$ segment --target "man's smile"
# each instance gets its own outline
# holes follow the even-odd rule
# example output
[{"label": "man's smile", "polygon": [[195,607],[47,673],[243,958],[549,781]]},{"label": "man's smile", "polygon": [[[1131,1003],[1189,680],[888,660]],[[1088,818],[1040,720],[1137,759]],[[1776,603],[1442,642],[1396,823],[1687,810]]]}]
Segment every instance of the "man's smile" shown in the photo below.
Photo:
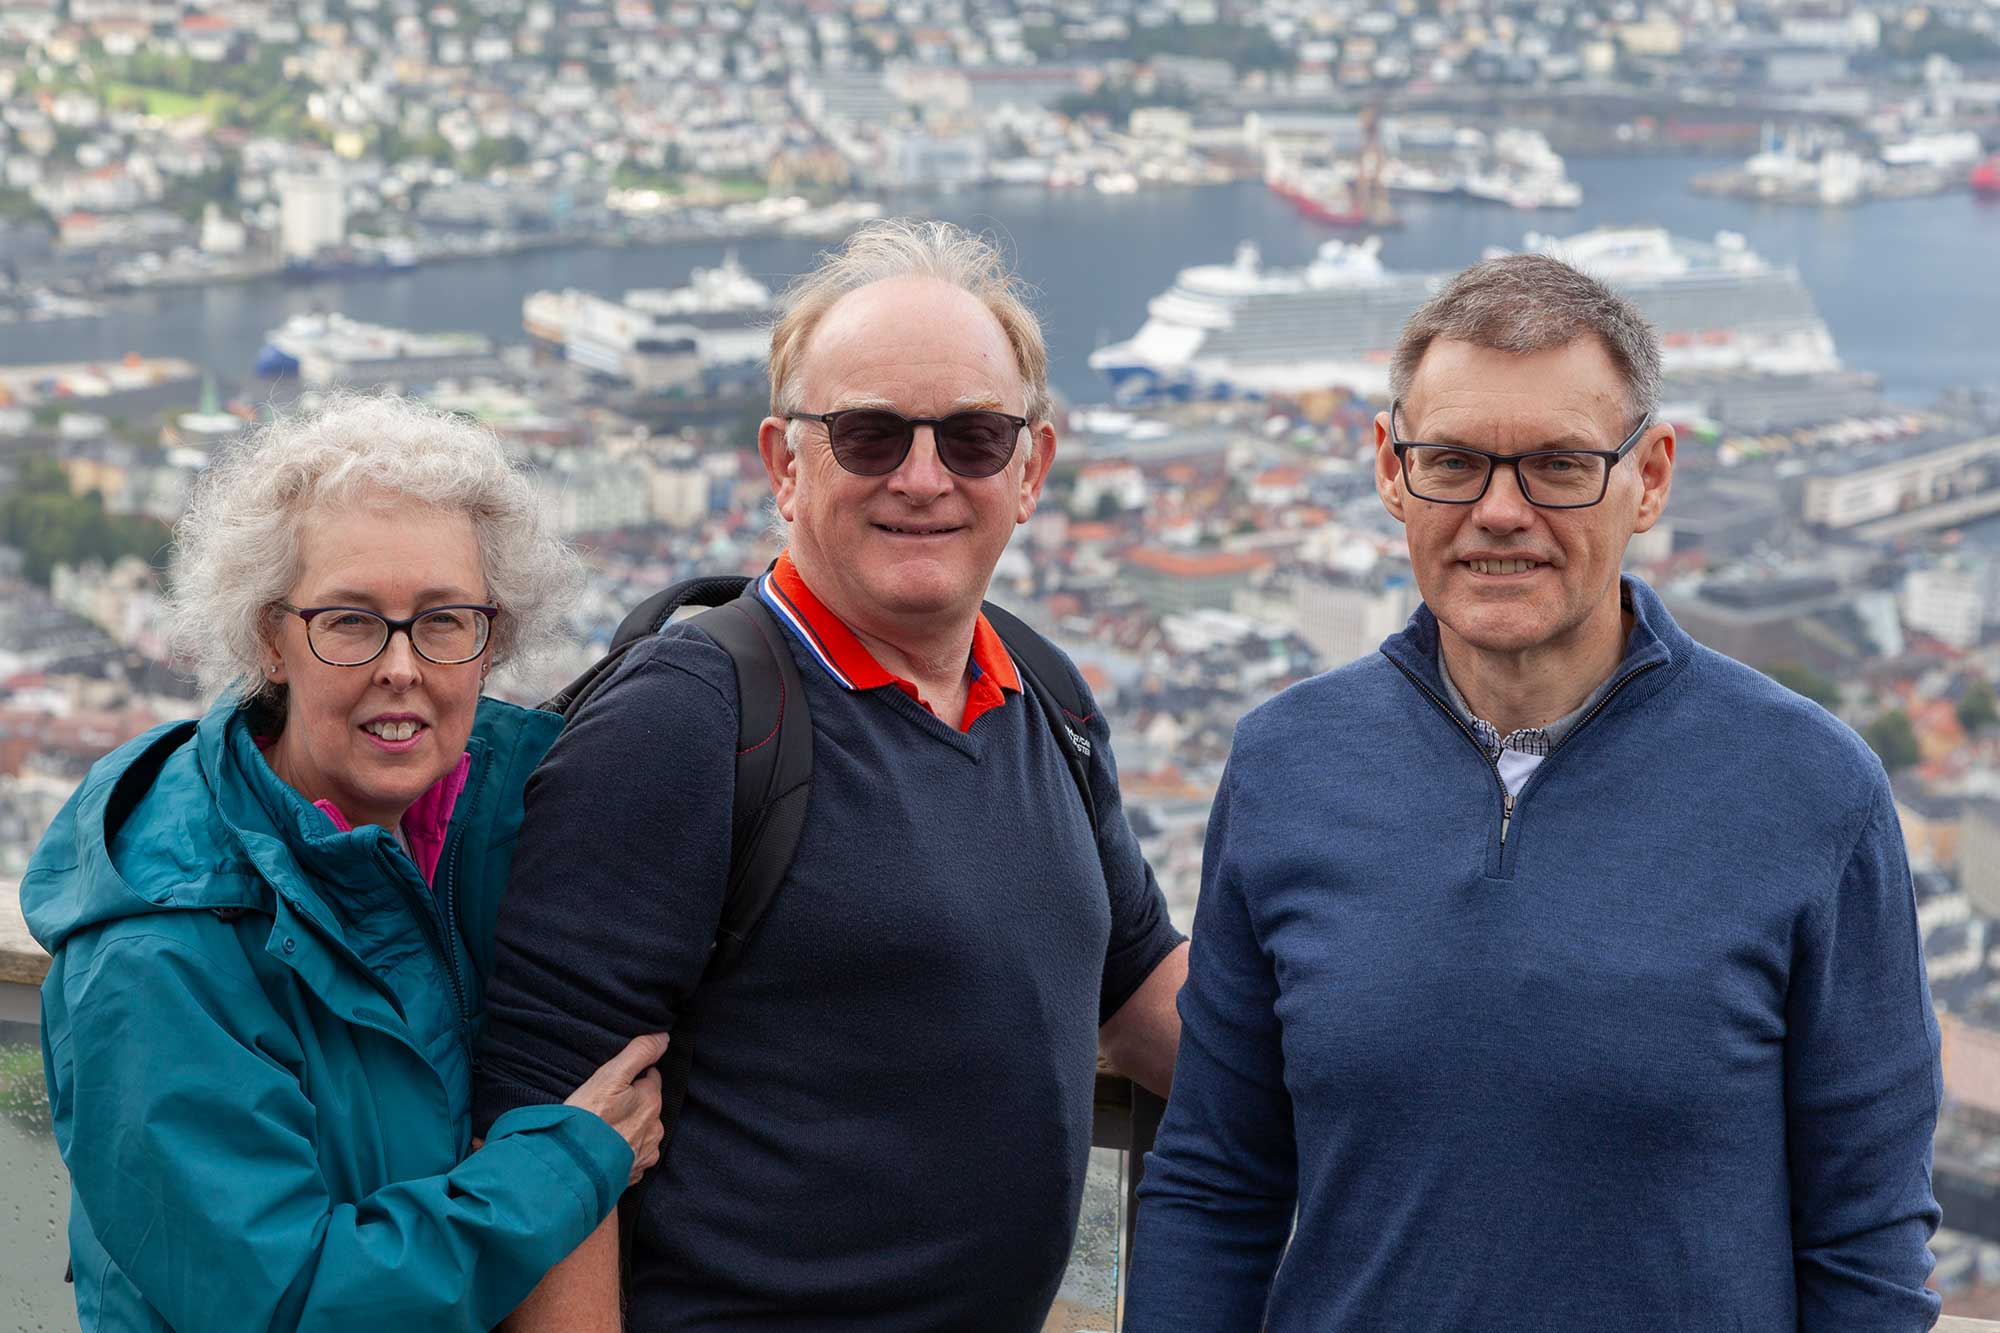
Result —
[{"label": "man's smile", "polygon": [[963,530],[963,525],[932,522],[906,521],[896,523],[876,522],[872,524],[877,530],[893,535],[906,537],[931,538],[948,536]]}]

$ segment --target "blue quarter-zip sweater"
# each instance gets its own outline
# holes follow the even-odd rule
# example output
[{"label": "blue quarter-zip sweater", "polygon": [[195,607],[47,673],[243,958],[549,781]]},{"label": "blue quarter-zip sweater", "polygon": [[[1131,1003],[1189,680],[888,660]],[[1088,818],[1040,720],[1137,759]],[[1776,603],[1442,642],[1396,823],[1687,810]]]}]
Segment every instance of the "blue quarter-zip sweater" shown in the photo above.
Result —
[{"label": "blue quarter-zip sweater", "polygon": [[1424,609],[1375,656],[1291,688],[1242,720],[1210,824],[1173,1096],[1144,1180],[1127,1327],[1135,1331],[1310,1330],[1918,1330],[1936,1318],[1926,1243],[1940,1216],[1930,1188],[1930,1146],[1940,1095],[1937,1028],[1928,998],[1906,860],[1885,774],[1860,739],[1817,707],[1687,638],[1644,584],[1626,581],[1636,621],[1612,688],[1525,783],[1503,837],[1504,789],[1492,764],[1444,702],[1434,618]]}]

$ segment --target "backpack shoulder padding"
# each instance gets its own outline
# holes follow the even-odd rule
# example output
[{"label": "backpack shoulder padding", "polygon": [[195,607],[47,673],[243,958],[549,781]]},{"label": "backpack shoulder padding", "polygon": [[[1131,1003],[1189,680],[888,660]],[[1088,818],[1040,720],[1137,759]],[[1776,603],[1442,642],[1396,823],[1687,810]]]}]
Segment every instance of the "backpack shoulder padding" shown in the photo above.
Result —
[{"label": "backpack shoulder padding", "polygon": [[739,725],[732,821],[731,867],[710,970],[720,970],[732,962],[777,892],[793,860],[804,823],[813,774],[813,731],[800,675],[784,629],[752,585],[733,601],[695,617],[692,622],[728,653],[737,673]]},{"label": "backpack shoulder padding", "polygon": [[1064,656],[1044,637],[1013,614],[988,601],[981,608],[1019,669],[1028,692],[1035,698],[1059,744],[1083,802],[1094,835],[1098,830],[1098,818],[1092,794],[1089,767],[1092,745],[1085,728],[1090,717],[1075,678]]}]

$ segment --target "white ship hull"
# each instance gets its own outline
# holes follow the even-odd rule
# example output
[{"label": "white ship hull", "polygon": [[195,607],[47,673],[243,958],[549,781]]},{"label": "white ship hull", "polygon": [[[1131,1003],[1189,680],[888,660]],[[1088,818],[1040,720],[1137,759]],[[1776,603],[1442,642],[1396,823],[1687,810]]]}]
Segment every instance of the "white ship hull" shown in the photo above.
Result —
[{"label": "white ship hull", "polygon": [[[1308,269],[1264,272],[1248,252],[1234,265],[1186,269],[1172,288],[1149,303],[1149,319],[1131,339],[1099,348],[1089,359],[1120,399],[1257,396],[1339,388],[1377,397],[1387,392],[1389,358],[1406,319],[1449,275],[1390,272],[1380,267],[1372,247],[1331,242]],[[1840,369],[1835,343],[1795,270],[1772,267],[1746,251],[1740,238],[1723,236],[1713,245],[1676,240],[1654,229],[1591,232],[1561,241],[1530,235],[1529,246],[1565,255],[1630,297],[1661,332],[1666,370],[1745,370],[1769,373],[1813,373]]]}]

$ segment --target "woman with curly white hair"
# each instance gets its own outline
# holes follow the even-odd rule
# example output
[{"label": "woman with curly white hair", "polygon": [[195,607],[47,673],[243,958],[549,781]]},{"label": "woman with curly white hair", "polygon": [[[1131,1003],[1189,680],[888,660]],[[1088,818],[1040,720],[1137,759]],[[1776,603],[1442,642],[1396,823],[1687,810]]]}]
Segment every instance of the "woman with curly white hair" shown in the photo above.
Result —
[{"label": "woman with curly white hair", "polygon": [[550,637],[561,601],[576,584],[575,559],[543,524],[532,488],[485,429],[403,400],[349,396],[268,427],[210,467],[180,528],[172,578],[173,640],[217,699],[202,719],[154,729],[99,761],[43,838],[21,887],[24,910],[53,962],[42,995],[46,1068],[58,1142],[73,1183],[70,1238],[79,1314],[85,1330],[466,1330],[490,1328],[607,1215],[626,1186],[658,1158],[660,1035],[641,1035],[559,1106],[524,1108],[497,1121],[482,1147],[470,1141],[470,1089],[494,919],[522,812],[523,787],[561,720],[481,696],[491,666]]}]

